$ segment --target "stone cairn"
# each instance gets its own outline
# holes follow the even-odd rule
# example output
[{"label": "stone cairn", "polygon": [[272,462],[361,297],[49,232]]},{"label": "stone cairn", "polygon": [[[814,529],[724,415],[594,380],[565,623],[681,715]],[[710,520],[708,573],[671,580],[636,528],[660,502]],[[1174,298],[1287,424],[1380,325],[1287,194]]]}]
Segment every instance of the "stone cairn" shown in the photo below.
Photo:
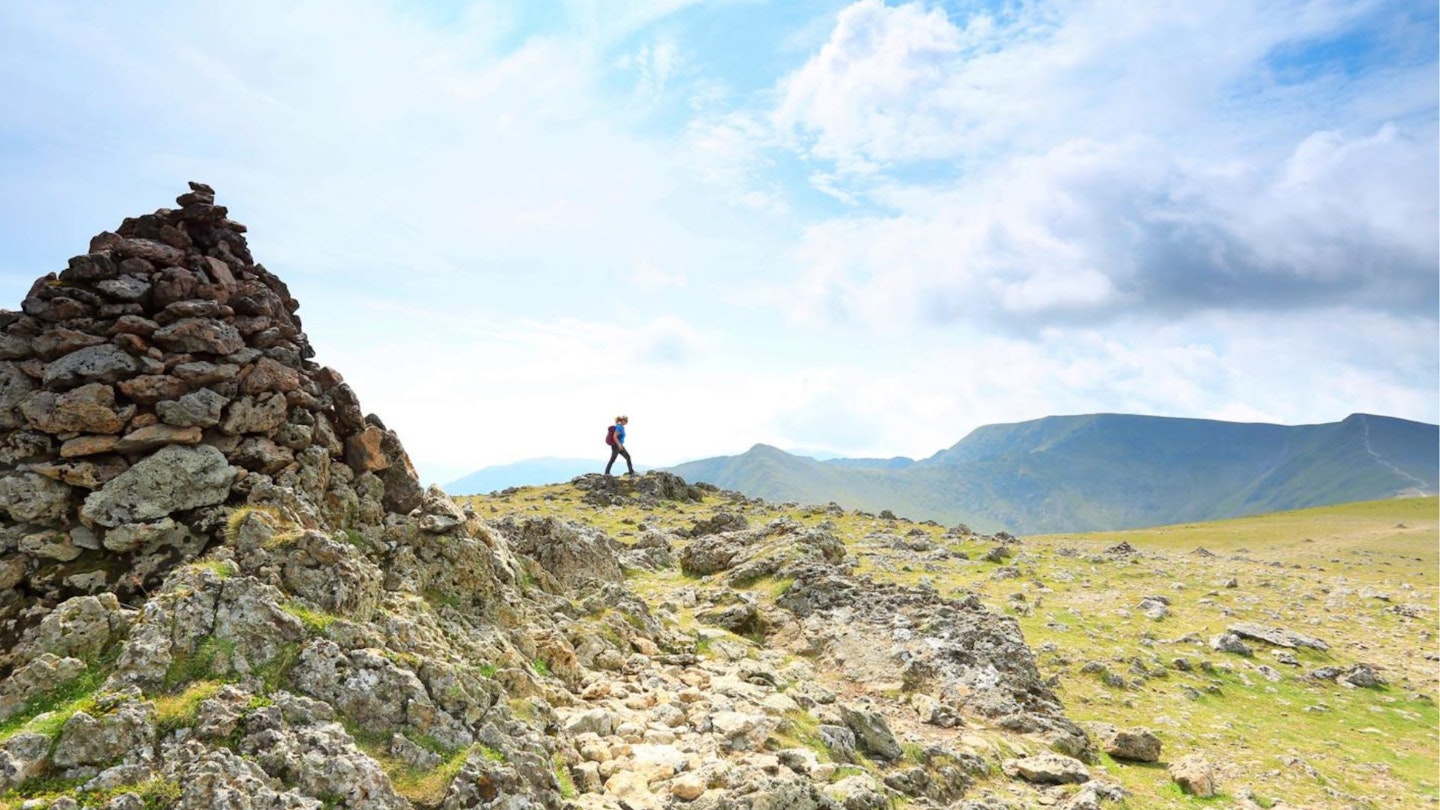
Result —
[{"label": "stone cairn", "polygon": [[420,505],[423,493],[401,443],[375,416],[363,416],[356,395],[336,371],[317,365],[285,283],[251,259],[241,224],[230,220],[209,186],[194,182],[173,208],[134,218],[93,238],[88,253],[71,258],[66,269],[36,280],[18,312],[0,310],[0,648],[6,648],[49,607],[70,596],[111,591],[123,600],[154,586],[168,570],[198,555],[222,536],[231,506],[273,501],[303,527],[340,529],[382,523],[386,513],[406,513]]}]

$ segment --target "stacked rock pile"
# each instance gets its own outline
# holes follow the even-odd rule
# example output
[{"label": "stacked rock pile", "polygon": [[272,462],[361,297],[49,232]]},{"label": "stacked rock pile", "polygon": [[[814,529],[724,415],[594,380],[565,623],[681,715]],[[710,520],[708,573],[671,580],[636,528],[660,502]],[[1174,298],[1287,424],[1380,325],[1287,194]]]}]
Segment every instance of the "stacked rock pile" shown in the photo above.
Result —
[{"label": "stacked rock pile", "polygon": [[343,528],[381,523],[386,512],[409,513],[424,495],[400,442],[375,416],[364,417],[355,394],[337,372],[316,364],[286,284],[250,258],[241,224],[230,220],[206,184],[192,183],[175,208],[125,220],[117,231],[101,233],[65,270],[37,279],[18,312],[0,311],[0,639],[13,639],[31,617],[70,595],[110,591],[122,597],[154,584],[164,572],[202,552],[223,531],[227,505],[281,500],[287,514],[309,527]]}]

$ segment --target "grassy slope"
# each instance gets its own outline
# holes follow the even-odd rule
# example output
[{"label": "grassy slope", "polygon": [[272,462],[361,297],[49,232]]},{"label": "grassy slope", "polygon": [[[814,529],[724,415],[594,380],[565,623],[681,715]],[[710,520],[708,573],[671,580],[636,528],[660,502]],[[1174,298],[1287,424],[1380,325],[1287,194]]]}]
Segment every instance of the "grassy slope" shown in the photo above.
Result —
[{"label": "grassy slope", "polygon": [[[1093,534],[1031,538],[1026,545],[1048,549],[1075,548],[1089,554],[1123,540],[1147,553],[1138,561],[1056,586],[1032,615],[1019,618],[1032,646],[1055,642],[1060,651],[1039,656],[1042,667],[1061,674],[1061,695],[1075,718],[1151,726],[1166,740],[1167,758],[1191,749],[1234,762],[1231,786],[1246,782],[1261,796],[1314,807],[1348,806],[1329,791],[1369,797],[1372,807],[1416,806],[1437,791],[1435,604],[1437,599],[1437,501],[1435,497],[1366,502],[1278,513],[1242,519]],[[1257,643],[1254,660],[1166,642],[1194,632],[1207,639],[1237,620],[1286,627],[1329,642],[1329,652],[1300,651],[1301,672],[1277,663],[1266,644]],[[1094,660],[1121,674],[1132,660],[1167,662],[1181,655],[1232,666],[1212,676],[1194,677],[1175,672],[1117,690],[1072,665]],[[1372,663],[1391,684],[1383,689],[1348,689],[1295,677],[1319,666],[1343,666],[1357,662]],[[1135,609],[1141,596],[1160,594],[1172,599],[1173,616],[1155,623]],[[1121,779],[1136,795],[1135,806],[1159,806],[1167,794],[1139,779]],[[1036,574],[1043,580],[1075,567],[1037,551]],[[1412,620],[1390,610],[1395,603],[1423,606],[1422,616]],[[1273,684],[1256,673],[1261,663],[1281,672],[1283,680]],[[1057,631],[1056,623],[1078,626],[1085,642],[1076,646],[1073,631]],[[1202,547],[1218,556],[1204,559],[1193,552]],[[1198,700],[1185,695],[1185,686],[1200,690]],[[1111,771],[1123,777],[1134,769],[1119,766]],[[1222,587],[1232,576],[1240,582],[1237,588]]]},{"label": "grassy slope", "polygon": [[[753,526],[783,515],[811,525],[830,519],[864,575],[912,584],[925,579],[945,593],[977,592],[991,609],[1016,614],[1044,674],[1057,676],[1059,693],[1073,719],[1152,728],[1164,742],[1163,763],[1194,752],[1221,764],[1220,787],[1226,796],[1252,792],[1263,807],[1280,798],[1290,806],[1325,808],[1418,806],[1436,793],[1437,740],[1435,627],[1438,501],[1433,497],[1354,504],[1225,521],[1096,534],[1025,538],[1013,565],[1022,576],[997,580],[999,565],[978,560],[992,544],[979,537],[964,542],[940,541],[941,527],[780,505],[744,506]],[[554,514],[593,524],[625,543],[647,526],[674,530],[729,506],[713,498],[703,505],[668,504],[651,512],[628,506],[596,508],[582,504],[574,486],[558,485],[472,501],[484,513]],[[1237,620],[1282,626],[1326,640],[1329,652],[1300,651],[1301,669],[1285,666],[1261,643],[1250,660],[1179,640],[1192,633],[1207,639]],[[1181,796],[1161,767],[1107,761],[1098,767],[1132,794],[1125,808],[1216,806]],[[1316,667],[1372,663],[1391,684],[1379,689],[1351,689],[1302,677]],[[884,537],[917,530],[971,557],[967,560],[899,559]],[[654,606],[696,583],[674,572],[636,576],[631,583]],[[1172,616],[1155,623],[1135,609],[1145,595],[1164,595],[1172,601]],[[972,721],[954,733],[923,726],[902,731],[902,738],[959,734],[1005,736]],[[1111,559],[1100,552],[1123,539],[1141,550],[1140,556]],[[1419,618],[1408,618],[1388,609],[1399,603],[1419,605]],[[1273,684],[1256,668],[1263,663],[1281,675]],[[995,779],[983,786],[1005,793],[1005,779]],[[1186,658],[1194,671],[1180,672],[1171,662]],[[693,617],[681,611],[681,629],[693,629]],[[1104,673],[1080,671],[1093,661]],[[1193,554],[1201,546],[1217,556]]]}]

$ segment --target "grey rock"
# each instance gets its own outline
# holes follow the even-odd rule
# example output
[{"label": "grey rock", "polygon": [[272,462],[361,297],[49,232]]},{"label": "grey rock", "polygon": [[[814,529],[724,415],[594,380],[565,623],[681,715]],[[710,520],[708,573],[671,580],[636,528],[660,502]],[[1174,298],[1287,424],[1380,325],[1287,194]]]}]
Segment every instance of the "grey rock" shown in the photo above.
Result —
[{"label": "grey rock", "polygon": [[1071,757],[1053,753],[1044,753],[1034,756],[1009,760],[1003,763],[1002,770],[1009,776],[1040,784],[1058,784],[1081,783],[1090,780],[1090,774],[1084,763]]},{"label": "grey rock", "polygon": [[21,731],[0,744],[0,791],[7,791],[11,788],[17,786],[29,778],[41,774],[49,764],[49,754],[52,743],[50,737],[38,733]]},{"label": "grey rock", "polygon": [[224,407],[230,400],[209,388],[203,388],[182,396],[177,400],[167,400],[156,403],[155,411],[163,423],[180,427],[198,426],[203,428],[217,425],[220,421]]},{"label": "grey rock", "polygon": [[1162,747],[1160,739],[1149,729],[1141,727],[1132,729],[1121,729],[1109,728],[1097,735],[1100,747],[1108,754],[1117,759],[1145,762],[1155,762],[1159,760]]},{"label": "grey rock", "polygon": [[36,382],[22,371],[18,364],[11,362],[0,362],[0,428],[15,428],[23,426],[25,422],[18,410],[19,406],[37,389]]},{"label": "grey rock", "polygon": [[104,649],[127,632],[137,612],[123,607],[113,593],[73,597],[59,604],[23,637],[15,652],[19,660],[31,660],[46,652],[62,657],[71,657],[89,661],[96,661]]},{"label": "grey rock", "polygon": [[0,507],[12,520],[49,526],[65,527],[69,519],[71,487],[42,475],[27,473],[10,473],[0,479]]},{"label": "grey rock", "polygon": [[902,757],[904,752],[882,715],[869,706],[857,704],[839,706],[841,717],[845,724],[854,734],[861,751],[886,760],[896,760]]},{"label": "grey rock", "polygon": [[8,678],[0,682],[0,723],[18,714],[27,701],[47,693],[76,679],[84,672],[86,665],[84,661],[71,657],[62,658],[48,652],[42,652],[39,656],[12,672]]},{"label": "grey rock", "polygon": [[109,527],[161,518],[178,511],[224,503],[238,472],[219,451],[209,446],[184,447],[171,445],[163,448],[138,462],[86,498],[81,514],[87,521]]},{"label": "grey rock", "polygon": [[138,302],[144,299],[150,291],[151,285],[147,280],[131,275],[123,275],[118,278],[103,280],[96,284],[97,289],[111,299],[122,302]]},{"label": "grey rock", "polygon": [[1253,650],[1243,642],[1238,634],[1228,632],[1211,638],[1210,647],[1216,651],[1246,656],[1253,656]]},{"label": "grey rock", "polygon": [[219,427],[224,434],[237,435],[248,433],[269,433],[277,430],[285,423],[287,404],[284,395],[272,393],[257,397],[245,396],[231,402]]},{"label": "grey rock", "polygon": [[844,778],[823,788],[824,794],[839,804],[846,810],[888,810],[892,805],[886,793],[874,779],[866,775],[852,775]]},{"label": "grey rock", "polygon": [[66,562],[72,561],[80,556],[82,550],[74,544],[67,532],[53,529],[48,529],[24,535],[19,544],[19,551],[36,558]]},{"label": "grey rock", "polygon": [[432,485],[426,492],[421,506],[419,525],[422,531],[434,534],[442,534],[457,529],[465,524],[466,518],[464,511],[437,486]]},{"label": "grey rock", "polygon": [[66,355],[46,365],[42,382],[48,388],[65,390],[89,383],[115,383],[138,373],[141,368],[140,361],[116,345],[108,344],[87,347]]},{"label": "grey rock", "polygon": [[1245,638],[1261,641],[1284,648],[1292,648],[1306,647],[1324,651],[1329,649],[1329,645],[1324,641],[1282,628],[1267,627],[1253,623],[1242,622],[1230,624],[1227,628],[1229,633]]},{"label": "grey rock", "polygon": [[143,548],[152,551],[167,547],[182,548],[194,541],[195,537],[189,527],[167,516],[159,520],[148,523],[134,523],[124,524],[109,529],[105,532],[102,544],[106,549],[119,553],[129,553]]},{"label": "grey rock", "polygon": [[1363,688],[1374,688],[1386,685],[1387,681],[1379,676],[1370,665],[1361,663],[1353,666],[1344,674],[1338,677],[1338,683],[1347,686]]},{"label": "grey rock", "polygon": [[848,727],[825,724],[821,724],[817,730],[823,743],[835,758],[842,762],[854,762],[857,751],[857,742],[856,735]]},{"label": "grey rock", "polygon": [[86,765],[109,765],[118,761],[129,764],[146,762],[153,758],[153,745],[155,734],[153,703],[123,698],[118,704],[96,717],[84,711],[78,711],[63,725],[52,756],[53,765],[63,768]]}]

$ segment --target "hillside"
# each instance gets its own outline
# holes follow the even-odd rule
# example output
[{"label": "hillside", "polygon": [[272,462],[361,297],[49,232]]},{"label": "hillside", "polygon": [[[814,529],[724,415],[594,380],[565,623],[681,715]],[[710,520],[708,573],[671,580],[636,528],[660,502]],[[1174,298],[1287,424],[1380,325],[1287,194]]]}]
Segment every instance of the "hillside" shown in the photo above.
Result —
[{"label": "hillside", "polygon": [[[626,581],[673,626],[706,639],[705,655],[798,662],[805,667],[804,693],[869,694],[912,762],[947,756],[979,756],[963,799],[950,803],[911,798],[898,806],[966,808],[1115,808],[1235,807],[1379,808],[1420,806],[1438,790],[1435,688],[1440,672],[1435,646],[1437,499],[1394,499],[1132,531],[1006,539],[833,508],[786,506],[708,490],[699,502],[653,503],[626,494],[627,481],[597,492],[598,480],[466,500],[481,515],[539,514],[593,525],[632,553],[657,554],[663,537],[676,562],[629,569]],[[971,600],[1014,619],[1066,714],[1097,741],[1154,735],[1159,763],[1100,753],[1088,766],[1089,782],[1026,793],[1023,780],[1005,779],[1007,752],[1039,753],[1047,749],[1004,718],[937,714],[925,695],[933,685],[909,641],[935,631],[906,610],[894,610],[882,638],[867,624],[891,607],[886,588]],[[817,530],[838,539],[855,588],[830,618],[855,625],[851,631],[795,609],[815,598],[807,575],[757,565],[753,553],[807,548]],[[824,762],[835,754],[806,722],[797,722],[774,743],[782,763],[795,745],[812,746]],[[1198,763],[1214,780],[1215,799],[1192,796],[1171,776],[1181,763]]]},{"label": "hillside", "polygon": [[1111,414],[1057,417],[978,428],[955,445],[919,462],[819,462],[760,445],[739,456],[707,459],[669,468],[678,475],[770,500],[836,504],[873,511],[887,510],[913,518],[966,523],[981,529],[1032,532],[1115,529],[1258,514],[1271,511],[1404,495],[1436,493],[1440,472],[1440,433],[1435,425],[1357,413],[1335,424],[1288,426]]}]

